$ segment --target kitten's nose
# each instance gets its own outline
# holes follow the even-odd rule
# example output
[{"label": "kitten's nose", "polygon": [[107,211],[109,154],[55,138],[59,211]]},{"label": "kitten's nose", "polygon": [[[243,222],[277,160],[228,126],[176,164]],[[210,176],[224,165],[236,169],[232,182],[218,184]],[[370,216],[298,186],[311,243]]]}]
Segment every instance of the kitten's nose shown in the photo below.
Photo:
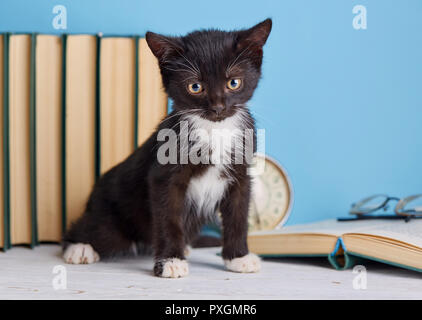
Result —
[{"label": "kitten's nose", "polygon": [[225,106],[221,104],[218,104],[211,107],[211,108],[217,115],[221,114],[221,113],[225,108]]}]

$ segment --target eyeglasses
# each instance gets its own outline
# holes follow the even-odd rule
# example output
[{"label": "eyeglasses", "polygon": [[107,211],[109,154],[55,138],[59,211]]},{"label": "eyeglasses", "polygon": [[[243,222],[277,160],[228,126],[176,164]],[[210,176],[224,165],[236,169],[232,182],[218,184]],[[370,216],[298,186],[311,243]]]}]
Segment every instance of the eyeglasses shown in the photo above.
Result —
[{"label": "eyeglasses", "polygon": [[[413,195],[401,199],[396,197],[391,197],[387,195],[377,194],[363,199],[358,202],[353,204],[349,212],[350,214],[355,215],[355,217],[339,218],[336,220],[341,221],[349,221],[363,219],[405,219],[406,222],[413,218],[422,218],[422,194]],[[389,204],[393,201],[397,201],[394,211],[395,214],[380,214],[376,212],[382,209],[385,213],[390,208]]]}]

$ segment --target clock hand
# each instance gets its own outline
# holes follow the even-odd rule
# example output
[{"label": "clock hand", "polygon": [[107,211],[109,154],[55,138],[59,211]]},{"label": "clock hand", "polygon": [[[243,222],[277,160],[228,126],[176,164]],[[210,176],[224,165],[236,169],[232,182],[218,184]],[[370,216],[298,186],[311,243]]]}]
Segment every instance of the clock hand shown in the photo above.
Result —
[{"label": "clock hand", "polygon": [[260,230],[261,225],[261,222],[257,208],[256,202],[254,200],[252,201],[254,208],[255,219]]}]

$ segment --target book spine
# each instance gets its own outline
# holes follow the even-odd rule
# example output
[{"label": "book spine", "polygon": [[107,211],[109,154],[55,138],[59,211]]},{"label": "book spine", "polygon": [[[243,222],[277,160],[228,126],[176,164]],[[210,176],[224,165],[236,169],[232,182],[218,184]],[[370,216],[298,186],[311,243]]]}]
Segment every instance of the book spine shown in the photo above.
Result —
[{"label": "book spine", "polygon": [[344,243],[341,237],[337,239],[337,241],[334,249],[330,255],[329,253],[328,259],[332,266],[337,270],[342,270],[344,266],[344,256],[345,248]]},{"label": "book spine", "polygon": [[62,129],[61,134],[61,170],[62,186],[61,190],[62,202],[62,236],[65,232],[67,223],[66,192],[66,66],[67,44],[67,35],[63,34],[61,38],[62,44],[62,89],[61,104],[62,111],[61,118],[61,125]]},{"label": "book spine", "polygon": [[95,103],[95,180],[97,181],[101,174],[101,123],[100,118],[101,120],[100,93],[100,66],[101,44],[101,36],[97,34],[96,39],[96,80]]},{"label": "book spine", "polygon": [[353,267],[357,264],[359,263],[359,259],[355,256],[349,254],[342,238],[340,237],[337,241],[336,245],[333,251],[328,257],[328,259],[332,266],[337,270],[344,270],[349,269]]},{"label": "book spine", "polygon": [[140,37],[138,36],[134,36],[135,46],[135,69],[134,90],[134,149],[135,151],[138,147],[138,135],[139,127],[138,129],[139,105],[139,41]]},{"label": "book spine", "polygon": [[5,33],[3,39],[4,43],[3,44],[3,78],[4,90],[3,97],[4,101],[3,102],[3,152],[4,162],[3,173],[4,179],[3,183],[4,191],[4,245],[3,250],[5,251],[11,247],[10,232],[10,162],[9,155],[10,151],[9,138],[9,43],[10,33]]},{"label": "book spine", "polygon": [[36,77],[36,34],[31,34],[31,45],[30,68],[30,139],[30,187],[31,209],[31,242],[30,246],[33,247],[38,244],[37,209],[37,194],[36,155],[36,85],[35,81]]}]

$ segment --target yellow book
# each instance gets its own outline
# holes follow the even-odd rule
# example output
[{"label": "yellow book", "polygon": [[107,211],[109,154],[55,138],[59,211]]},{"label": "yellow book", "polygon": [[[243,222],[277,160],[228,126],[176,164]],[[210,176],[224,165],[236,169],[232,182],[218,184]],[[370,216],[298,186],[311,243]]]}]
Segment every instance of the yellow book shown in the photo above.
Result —
[{"label": "yellow book", "polygon": [[4,248],[4,239],[5,235],[4,230],[4,203],[3,199],[4,195],[3,164],[4,155],[3,152],[3,137],[4,129],[3,124],[4,104],[3,106],[4,99],[4,95],[3,91],[4,85],[4,71],[3,67],[4,63],[4,36],[0,34],[0,130],[2,137],[0,140],[0,248]]},{"label": "yellow book", "polygon": [[100,174],[104,173],[114,166],[122,161],[133,152],[134,144],[135,86],[135,40],[132,38],[110,38],[101,39],[100,68]]},{"label": "yellow book", "polygon": [[356,264],[357,258],[369,259],[417,271],[422,272],[422,219],[413,219],[407,222],[403,219],[397,220],[393,219],[389,220],[367,220],[340,222],[333,220],[328,220],[316,223],[285,227],[279,230],[261,231],[249,234],[248,241],[249,249],[253,252],[261,255],[274,257],[283,256],[327,256],[332,265],[338,269],[348,268]]},{"label": "yellow book", "polygon": [[36,173],[37,215],[38,241],[60,241],[62,233],[62,210],[61,195],[62,179],[61,175],[62,163],[61,155],[62,119],[61,103],[62,95],[62,42],[60,36],[46,35],[38,35],[36,42],[36,143]]},{"label": "yellow book", "polygon": [[31,35],[11,35],[9,45],[9,114],[10,174],[10,235],[12,244],[27,244],[31,243],[31,207],[30,184],[30,117],[29,113],[30,105],[30,79]]},{"label": "yellow book", "polygon": [[[64,42],[61,37],[52,35],[0,35],[0,127],[6,138],[0,142],[0,164],[2,168],[8,163],[8,175],[3,177],[5,171],[0,169],[0,247],[8,247],[12,244],[35,244],[39,241],[57,242],[61,240],[63,226],[67,227],[83,213],[97,175],[101,174],[122,161],[149,137],[167,113],[167,97],[163,89],[158,63],[144,39],[136,37],[103,37],[99,48],[97,36],[85,35],[67,35]],[[4,140],[10,146],[6,156],[2,153],[7,149],[3,145]],[[2,181],[9,176],[9,184]]]},{"label": "yellow book", "polygon": [[96,56],[97,44],[97,40],[95,36],[85,35],[72,35],[67,37],[66,60],[66,125],[65,140],[66,147],[65,154],[66,180],[65,184],[66,194],[66,222],[67,226],[74,221],[83,213],[90,193],[95,181],[95,166],[96,100],[96,66],[97,60]]},{"label": "yellow book", "polygon": [[149,48],[146,40],[143,38],[139,40],[139,58],[138,72],[139,76],[138,93],[139,100],[138,121],[138,145],[142,145],[151,134],[152,134],[159,123],[167,114],[167,96],[164,90],[157,60]]}]

